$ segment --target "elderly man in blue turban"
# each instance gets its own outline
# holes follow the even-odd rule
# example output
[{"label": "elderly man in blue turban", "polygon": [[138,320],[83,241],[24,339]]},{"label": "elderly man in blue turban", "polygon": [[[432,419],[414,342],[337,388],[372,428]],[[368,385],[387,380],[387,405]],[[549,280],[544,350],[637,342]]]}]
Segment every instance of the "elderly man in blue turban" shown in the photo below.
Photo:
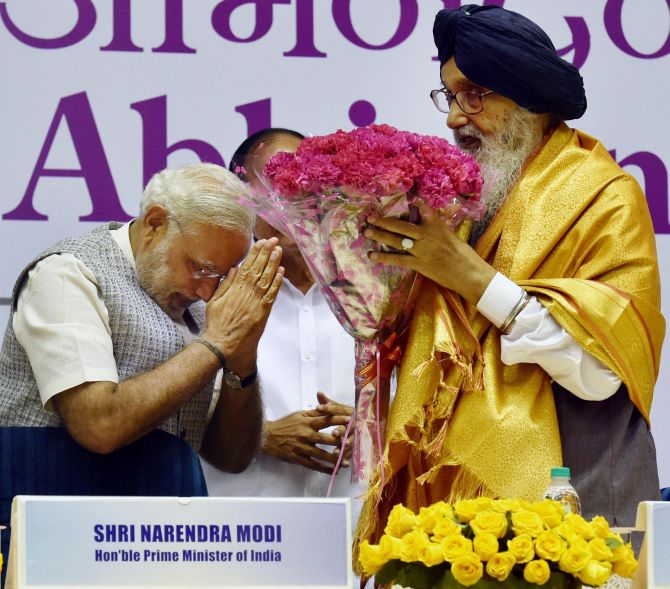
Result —
[{"label": "elderly man in blue turban", "polygon": [[[359,529],[359,539],[378,540],[391,507],[399,502],[416,511],[432,502],[480,496],[539,500],[548,484],[551,466],[569,465],[587,519],[598,513],[615,525],[633,525],[638,501],[658,499],[659,488],[654,445],[649,429],[649,414],[665,326],[660,310],[660,288],[654,233],[645,197],[637,182],[620,168],[600,142],[563,122],[580,117],[587,107],[582,79],[575,67],[558,57],[550,39],[537,25],[521,15],[499,7],[467,5],[455,10],[441,10],[435,19],[434,36],[439,55],[442,86],[430,92],[436,108],[445,113],[458,145],[478,159],[485,182],[482,196],[488,210],[467,243],[447,228],[436,212],[423,208],[421,224],[371,217],[367,237],[406,252],[370,253],[377,262],[413,268],[428,278],[417,300],[395,398],[388,421],[384,476],[374,478]],[[448,290],[461,296],[471,331],[461,330],[460,356],[443,345],[444,329],[458,324],[443,301]],[[482,386],[476,386],[468,375],[481,375]]]}]

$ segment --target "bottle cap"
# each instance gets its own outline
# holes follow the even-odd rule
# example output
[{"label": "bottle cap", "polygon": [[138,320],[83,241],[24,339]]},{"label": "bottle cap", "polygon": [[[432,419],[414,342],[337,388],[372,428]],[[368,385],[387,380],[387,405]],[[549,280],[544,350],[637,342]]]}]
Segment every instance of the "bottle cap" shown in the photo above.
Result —
[{"label": "bottle cap", "polygon": [[571,475],[569,467],[555,467],[551,469],[551,477],[554,478],[559,477],[566,478],[570,478]]}]

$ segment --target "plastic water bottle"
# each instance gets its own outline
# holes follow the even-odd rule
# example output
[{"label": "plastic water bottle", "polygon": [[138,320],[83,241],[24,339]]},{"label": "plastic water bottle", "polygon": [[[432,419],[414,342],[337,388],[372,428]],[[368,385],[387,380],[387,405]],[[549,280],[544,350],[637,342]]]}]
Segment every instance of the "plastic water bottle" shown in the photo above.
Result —
[{"label": "plastic water bottle", "polygon": [[558,501],[563,505],[566,513],[570,513],[581,514],[581,506],[578,494],[575,489],[570,483],[570,471],[569,467],[556,467],[551,469],[551,482],[543,497]]}]

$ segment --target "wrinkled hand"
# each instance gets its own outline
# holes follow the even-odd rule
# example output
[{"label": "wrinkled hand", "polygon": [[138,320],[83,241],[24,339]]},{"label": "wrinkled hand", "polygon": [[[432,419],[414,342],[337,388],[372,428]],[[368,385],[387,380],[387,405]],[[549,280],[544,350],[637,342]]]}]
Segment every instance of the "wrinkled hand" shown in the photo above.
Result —
[{"label": "wrinkled hand", "polygon": [[[316,409],[324,415],[329,415],[339,420],[344,415],[346,418],[343,424],[332,427],[330,431],[332,436],[338,439],[338,445],[332,452],[338,456],[342,447],[342,442],[345,435],[349,421],[353,416],[354,410],[352,406],[342,404],[330,399],[324,392],[317,392],[317,399],[319,403]],[[354,430],[352,425],[349,432],[345,446],[345,453],[343,461],[348,460],[351,456],[353,441]]]},{"label": "wrinkled hand", "polygon": [[283,278],[284,270],[280,265],[281,255],[281,248],[277,246],[277,238],[266,240],[260,240],[253,245],[248,255],[239,267],[230,271],[206,306],[206,315],[207,325],[202,337],[211,341],[221,349],[227,360],[228,367],[239,375],[249,374],[255,367],[257,346]]},{"label": "wrinkled hand", "polygon": [[[353,413],[354,408],[334,402],[321,392],[317,396],[319,404],[315,409],[295,412],[277,420],[266,422],[263,452],[284,461],[301,465],[306,468],[331,475],[338,458],[346,427]],[[347,439],[345,457],[340,466],[349,467],[347,458],[350,453],[351,441]],[[332,450],[322,448],[317,445],[332,446]],[[323,431],[331,427],[332,431]]]},{"label": "wrinkled hand", "polygon": [[[475,305],[478,301],[497,271],[479,256],[474,249],[454,233],[436,211],[421,203],[419,207],[421,215],[421,224],[414,224],[393,218],[368,217],[367,222],[371,227],[365,230],[365,237],[384,245],[397,249],[403,253],[369,252],[370,260],[384,264],[405,267],[416,271],[443,287],[453,290]],[[401,240],[406,237],[410,238],[414,243],[412,247],[403,251]]]}]

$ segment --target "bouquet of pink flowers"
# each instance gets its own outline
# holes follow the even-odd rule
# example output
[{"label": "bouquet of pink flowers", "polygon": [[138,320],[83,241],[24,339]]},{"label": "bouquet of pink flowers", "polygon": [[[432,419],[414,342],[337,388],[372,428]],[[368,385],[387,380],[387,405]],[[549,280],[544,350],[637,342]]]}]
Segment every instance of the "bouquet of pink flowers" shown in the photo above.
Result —
[{"label": "bouquet of pink flowers", "polygon": [[387,361],[393,342],[416,275],[410,270],[373,263],[367,253],[380,247],[363,236],[367,217],[371,214],[411,219],[418,199],[443,213],[453,228],[464,218],[480,218],[482,206],[479,199],[482,182],[476,161],[441,138],[400,131],[388,125],[372,125],[349,132],[339,131],[329,135],[305,138],[295,153],[280,152],[269,161],[262,172],[270,194],[253,194],[249,203],[261,217],[295,241],[336,317],[356,341],[356,396],[352,480],[357,481],[368,475],[380,459],[382,448],[381,434],[385,417],[384,409],[388,403],[389,373],[380,374]]}]

